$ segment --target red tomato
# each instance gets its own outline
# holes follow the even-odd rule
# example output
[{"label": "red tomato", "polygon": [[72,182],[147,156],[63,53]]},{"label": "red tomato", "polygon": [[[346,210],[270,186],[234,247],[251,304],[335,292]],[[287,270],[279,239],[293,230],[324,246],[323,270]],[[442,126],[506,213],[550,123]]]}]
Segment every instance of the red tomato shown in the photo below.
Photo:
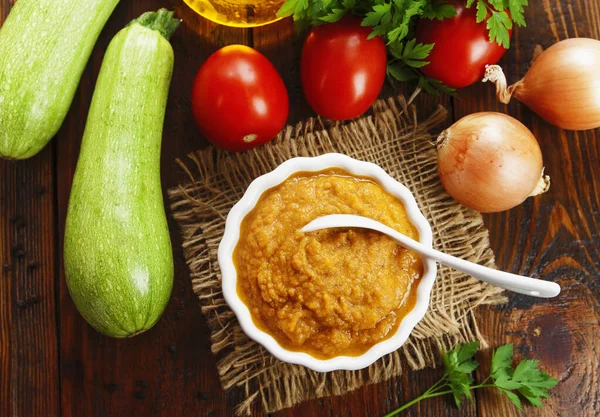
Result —
[{"label": "red tomato", "polygon": [[192,106],[195,119],[201,131],[211,143],[220,148],[230,151],[241,151],[250,149],[270,141],[280,132],[285,125],[288,116],[289,102],[286,88],[278,72],[265,56],[252,48],[242,45],[230,45],[219,50],[210,56],[200,69],[196,77],[192,93]]},{"label": "red tomato", "polygon": [[335,23],[316,26],[310,32],[304,44],[301,60],[301,78],[306,99],[315,112],[329,119],[342,120],[355,118],[367,110],[377,98],[386,76],[386,47],[381,37],[366,40],[373,28],[361,27],[359,19],[349,17]]},{"label": "red tomato", "polygon": [[429,64],[420,69],[427,76],[438,80],[450,87],[459,88],[467,86],[483,78],[486,64],[496,64],[506,52],[505,48],[489,40],[489,33],[485,22],[476,23],[476,7],[467,9],[464,1],[456,0],[449,0],[448,3],[455,6],[457,13],[454,17],[441,20],[420,19],[416,28],[416,39],[418,43],[435,44],[428,58]]}]

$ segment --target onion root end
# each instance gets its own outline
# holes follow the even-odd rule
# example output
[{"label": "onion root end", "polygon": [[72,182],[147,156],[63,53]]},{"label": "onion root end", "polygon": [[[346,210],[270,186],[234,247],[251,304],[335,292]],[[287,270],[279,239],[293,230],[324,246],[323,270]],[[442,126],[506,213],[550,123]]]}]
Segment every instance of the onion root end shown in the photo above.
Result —
[{"label": "onion root end", "polygon": [[544,193],[549,190],[551,182],[550,179],[551,178],[547,175],[543,175],[543,170],[542,168],[542,173],[540,179],[536,185],[533,190],[529,195],[529,197],[536,196]]},{"label": "onion root end", "polygon": [[504,73],[499,65],[486,65],[485,74],[481,82],[485,82],[489,81],[495,84],[496,88],[496,94],[498,98],[502,103],[507,104],[509,103],[512,96],[512,92],[515,86],[507,87],[507,81]]},{"label": "onion root end", "polygon": [[449,130],[450,129],[446,129],[441,132],[436,140],[436,146],[438,150],[442,148],[445,144],[449,138],[450,135]]}]

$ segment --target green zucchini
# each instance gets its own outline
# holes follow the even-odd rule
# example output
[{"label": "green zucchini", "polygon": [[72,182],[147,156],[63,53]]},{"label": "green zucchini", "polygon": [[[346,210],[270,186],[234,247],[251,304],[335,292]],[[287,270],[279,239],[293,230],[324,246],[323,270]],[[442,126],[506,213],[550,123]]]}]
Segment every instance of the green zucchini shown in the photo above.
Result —
[{"label": "green zucchini", "polygon": [[110,43],[103,61],[90,108],[72,187],[67,214],[64,247],[65,274],[69,292],[79,311],[89,324],[103,334],[114,337],[129,337],[151,328],[159,319],[170,298],[174,270],[171,243],[163,202],[160,178],[160,153],[165,112],[174,63],[174,52],[168,40],[180,22],[172,18],[173,12],[161,11],[144,14],[118,33]]},{"label": "green zucchini", "polygon": [[100,33],[119,0],[17,0],[0,31],[0,157],[15,159],[25,159],[37,154],[58,131],[65,118],[90,55]]}]

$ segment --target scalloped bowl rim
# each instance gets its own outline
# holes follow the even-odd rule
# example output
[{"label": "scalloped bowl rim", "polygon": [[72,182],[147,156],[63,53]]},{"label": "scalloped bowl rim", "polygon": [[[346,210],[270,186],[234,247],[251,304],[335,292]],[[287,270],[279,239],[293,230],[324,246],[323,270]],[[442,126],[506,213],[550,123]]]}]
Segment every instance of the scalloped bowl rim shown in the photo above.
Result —
[{"label": "scalloped bowl rim", "polygon": [[420,242],[431,248],[433,237],[430,225],[420,211],[412,193],[405,186],[394,179],[380,167],[372,163],[357,160],[342,154],[330,153],[315,157],[297,157],[285,161],[274,170],[257,178],[250,184],[242,198],[236,203],[227,216],[224,234],[218,249],[218,261],[222,276],[222,288],[225,301],[234,312],[243,330],[249,337],[263,346],[277,358],[285,362],[302,365],[318,372],[326,372],[336,370],[357,370],[367,367],[385,355],[399,349],[406,341],[414,328],[424,316],[429,306],[431,292],[436,278],[437,268],[435,261],[422,257],[424,271],[417,289],[415,306],[403,319],[395,334],[371,347],[368,351],[359,356],[339,356],[329,359],[319,359],[303,352],[291,351],[284,348],[269,334],[261,330],[254,324],[248,307],[242,302],[237,293],[237,273],[233,260],[233,252],[239,240],[241,223],[244,218],[255,206],[259,199],[265,191],[281,183],[296,172],[314,172],[332,168],[340,168],[354,175],[371,177],[387,191],[401,200],[405,206],[409,219],[419,232]]}]

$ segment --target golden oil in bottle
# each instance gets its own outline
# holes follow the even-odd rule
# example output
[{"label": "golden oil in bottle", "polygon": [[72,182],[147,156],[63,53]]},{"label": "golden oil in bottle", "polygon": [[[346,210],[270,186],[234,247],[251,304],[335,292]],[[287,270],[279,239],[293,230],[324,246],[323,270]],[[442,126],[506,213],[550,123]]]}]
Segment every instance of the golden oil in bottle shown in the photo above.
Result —
[{"label": "golden oil in bottle", "polygon": [[192,9],[202,16],[214,22],[224,25],[238,27],[250,27],[261,26],[275,21],[280,19],[276,14],[285,0],[184,0]]}]

